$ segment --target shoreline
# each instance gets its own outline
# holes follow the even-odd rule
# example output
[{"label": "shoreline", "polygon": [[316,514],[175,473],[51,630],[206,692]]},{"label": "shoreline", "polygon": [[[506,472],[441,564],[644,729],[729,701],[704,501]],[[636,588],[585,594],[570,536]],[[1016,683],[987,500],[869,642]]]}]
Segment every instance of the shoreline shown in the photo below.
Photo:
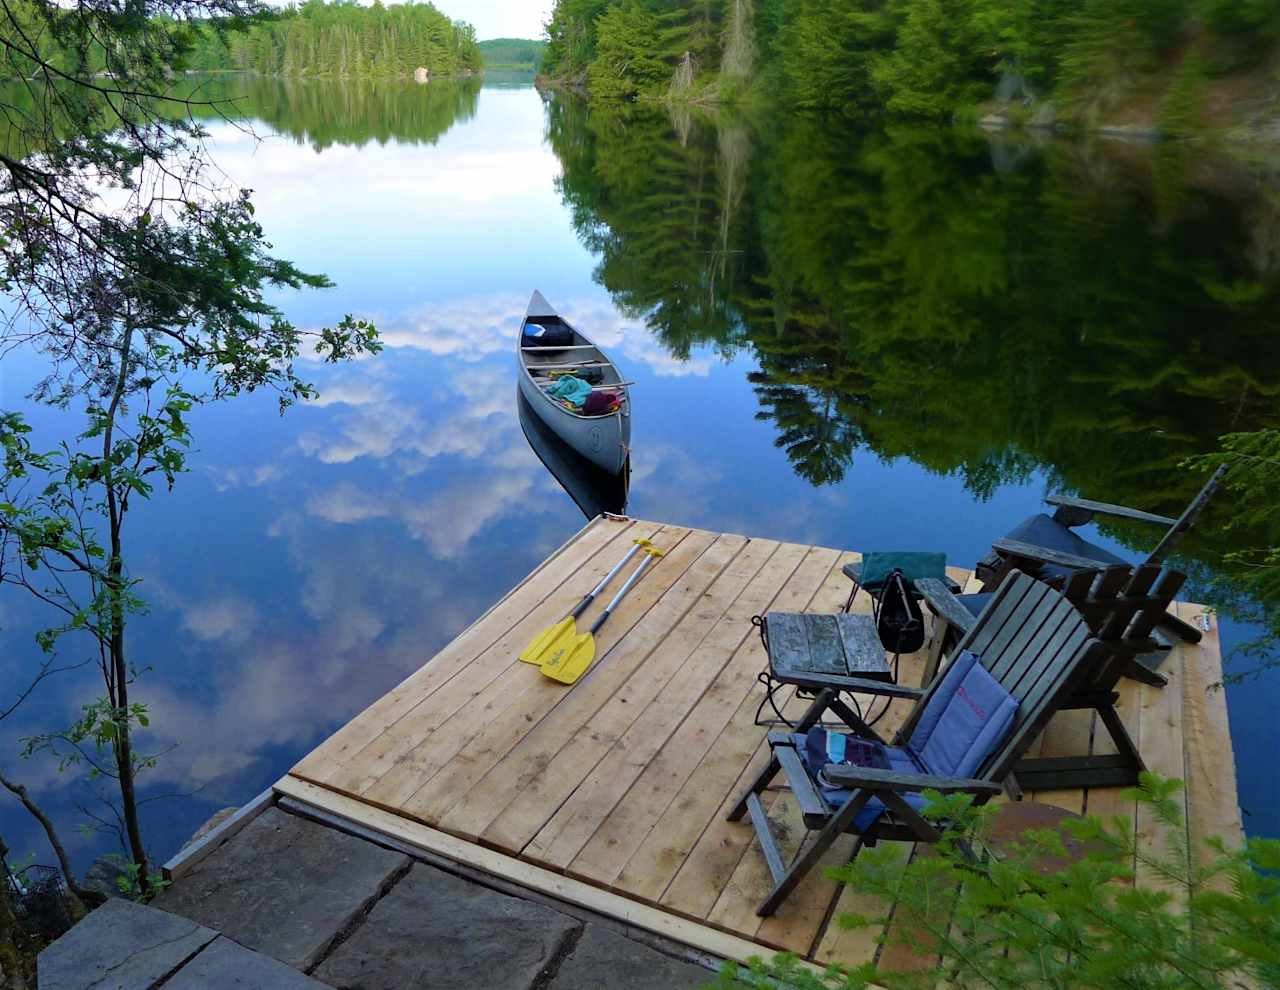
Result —
[{"label": "shoreline", "polygon": [[[1204,128],[1192,133],[1178,134],[1147,124],[1115,121],[1087,125],[1070,119],[1059,119],[1052,104],[1041,104],[1035,117],[1020,120],[1005,109],[981,105],[957,112],[946,122],[914,118],[899,120],[880,114],[868,122],[876,126],[891,122],[928,126],[973,127],[993,133],[1022,134],[1031,137],[1085,138],[1092,137],[1142,144],[1212,145],[1239,148],[1280,146],[1280,120]],[[767,105],[767,101],[750,96],[744,99],[722,100],[710,88],[682,100],[666,95],[656,96],[642,95],[631,101],[605,100],[608,105],[621,105],[627,102],[680,108],[697,108],[709,111],[727,110],[745,112],[755,105]],[[590,102],[594,101],[583,79],[552,78],[538,73],[533,83],[540,92],[561,91]],[[791,113],[807,113],[793,108],[773,106]],[[828,116],[818,112],[807,112],[814,117]]]}]

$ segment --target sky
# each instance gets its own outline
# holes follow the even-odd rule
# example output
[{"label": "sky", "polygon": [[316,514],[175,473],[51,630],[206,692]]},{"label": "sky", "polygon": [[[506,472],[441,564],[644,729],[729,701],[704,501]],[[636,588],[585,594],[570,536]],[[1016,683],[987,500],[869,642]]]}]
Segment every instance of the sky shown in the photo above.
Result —
[{"label": "sky", "polygon": [[482,40],[503,37],[528,38],[541,38],[543,25],[549,18],[551,0],[434,0],[435,5],[453,19],[466,21],[475,26],[477,39]]}]

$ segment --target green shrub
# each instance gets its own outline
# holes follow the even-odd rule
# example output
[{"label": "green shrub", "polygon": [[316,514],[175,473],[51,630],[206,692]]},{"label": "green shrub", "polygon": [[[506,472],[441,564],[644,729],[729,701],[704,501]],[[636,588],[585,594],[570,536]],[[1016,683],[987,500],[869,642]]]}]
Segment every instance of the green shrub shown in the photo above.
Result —
[{"label": "green shrub", "polygon": [[[895,908],[892,938],[941,960],[940,971],[894,972],[865,965],[817,973],[786,955],[744,968],[727,963],[716,986],[722,990],[780,984],[798,990],[861,990],[874,984],[891,990],[930,990],[942,980],[952,987],[982,987],[988,990],[1057,990],[1082,987],[1127,990],[1280,986],[1280,841],[1255,839],[1238,849],[1211,839],[1202,862],[1191,866],[1179,804],[1173,797],[1183,785],[1144,773],[1140,788],[1126,793],[1145,807],[1162,829],[1161,841],[1136,842],[1131,819],[1070,819],[1066,826],[1088,851],[1084,858],[1046,875],[1034,866],[1038,857],[1065,855],[1061,836],[1053,831],[1026,833],[1021,849],[999,861],[985,854],[984,836],[993,808],[973,809],[967,797],[932,795],[927,817],[957,823],[930,856],[915,856],[906,866],[891,847],[865,851],[851,866],[831,871],[833,876]],[[839,923],[852,927],[886,923],[886,918],[842,917]],[[1135,858],[1149,882],[1133,886]]]}]

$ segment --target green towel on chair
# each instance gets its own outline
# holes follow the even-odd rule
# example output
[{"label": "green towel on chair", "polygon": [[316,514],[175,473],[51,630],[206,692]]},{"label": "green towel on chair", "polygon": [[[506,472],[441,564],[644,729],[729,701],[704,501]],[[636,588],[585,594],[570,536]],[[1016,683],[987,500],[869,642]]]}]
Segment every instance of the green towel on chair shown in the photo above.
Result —
[{"label": "green towel on chair", "polygon": [[908,585],[923,578],[945,578],[946,555],[942,553],[912,552],[872,552],[864,555],[861,564],[860,585],[869,592],[878,590],[893,570],[900,569]]}]

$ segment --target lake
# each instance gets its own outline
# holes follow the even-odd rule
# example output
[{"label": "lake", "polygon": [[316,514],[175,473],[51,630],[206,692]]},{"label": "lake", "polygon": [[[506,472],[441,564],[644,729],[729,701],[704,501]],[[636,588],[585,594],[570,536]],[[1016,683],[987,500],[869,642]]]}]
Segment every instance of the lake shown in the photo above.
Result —
[{"label": "lake", "polygon": [[[1224,433],[1275,422],[1280,373],[1280,215],[1263,170],[1196,158],[1181,148],[1039,140],[945,130],[874,130],[790,114],[719,117],[642,107],[608,111],[537,93],[526,75],[463,83],[351,84],[220,77],[209,86],[236,94],[254,133],[215,118],[208,123],[216,159],[233,182],[254,189],[258,217],[279,254],[333,279],[337,287],[279,300],[298,325],[324,326],[351,312],[379,325],[385,353],[343,368],[307,367],[322,397],[279,417],[273,396],[251,396],[196,410],[191,471],[131,515],[128,561],[152,610],[132,627],[135,658],[148,666],[134,692],[153,712],[143,748],[164,754],[147,778],[144,828],[161,861],[215,810],[250,799],[340,725],[419,666],[586,522],[583,513],[529,447],[517,415],[512,340],[534,287],[609,350],[635,385],[630,513],[637,517],[850,549],[933,549],[966,568],[1056,489],[1176,516],[1203,481],[1178,466]],[[68,723],[95,689],[78,670],[46,682],[7,729],[3,759],[63,823],[104,816],[93,785],[43,762],[16,761],[17,738]],[[1227,688],[1247,829],[1280,836],[1275,778],[1277,674]],[[81,423],[23,400],[42,363],[19,353],[0,365],[0,405],[26,410],[46,447]],[[7,692],[32,661],[41,612],[14,592],[0,598]],[[1223,533],[1230,497],[1215,502],[1184,550],[1202,582],[1227,548],[1256,545],[1270,534]],[[6,803],[1,826],[15,858],[49,858],[24,815]],[[1141,527],[1088,528],[1084,535],[1114,549],[1149,548],[1160,534]],[[63,827],[79,865],[113,846],[111,834]],[[1228,650],[1257,631],[1226,623]]]}]

